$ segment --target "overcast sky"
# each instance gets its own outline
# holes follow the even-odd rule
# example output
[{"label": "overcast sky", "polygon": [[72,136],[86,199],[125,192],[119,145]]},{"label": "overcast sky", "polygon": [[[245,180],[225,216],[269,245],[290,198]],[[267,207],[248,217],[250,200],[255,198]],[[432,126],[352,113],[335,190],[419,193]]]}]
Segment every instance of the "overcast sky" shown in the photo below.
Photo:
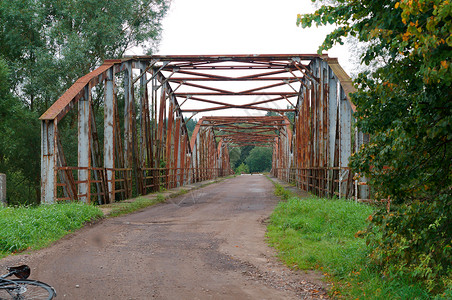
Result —
[{"label": "overcast sky", "polygon": [[[157,54],[168,55],[181,54],[307,54],[316,53],[326,34],[331,31],[333,27],[324,27],[304,29],[296,26],[297,14],[309,13],[315,11],[310,0],[209,0],[173,0],[169,11],[163,22],[162,40]],[[348,71],[347,50],[345,46],[336,46],[327,53],[331,57],[338,57],[342,66]]]},{"label": "overcast sky", "polygon": [[[310,0],[172,0],[171,8],[163,22],[162,40],[157,54],[163,55],[244,54],[312,54],[317,53],[318,48],[327,34],[333,30],[333,26],[325,27],[316,27],[304,29],[296,26],[297,15],[316,11]],[[337,57],[345,70],[349,73],[350,69],[347,57],[348,53],[346,46],[336,46],[327,53],[331,57]],[[196,115],[199,117],[203,115],[262,115],[266,112],[230,109]],[[282,103],[276,102],[267,106],[286,108],[287,102]],[[184,107],[199,106],[199,102],[188,102]],[[261,101],[264,97],[258,97],[252,101]]]}]

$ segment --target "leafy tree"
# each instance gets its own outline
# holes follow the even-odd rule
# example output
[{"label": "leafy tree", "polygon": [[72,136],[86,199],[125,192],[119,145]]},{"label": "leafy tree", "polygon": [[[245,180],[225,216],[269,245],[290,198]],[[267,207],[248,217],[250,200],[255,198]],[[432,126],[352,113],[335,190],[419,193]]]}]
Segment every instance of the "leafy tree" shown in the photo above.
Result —
[{"label": "leafy tree", "polygon": [[248,166],[244,163],[242,163],[236,168],[235,173],[238,174],[245,174],[250,173]]},{"label": "leafy tree", "polygon": [[229,153],[230,163],[232,168],[234,169],[239,166],[238,165],[237,162],[239,161],[241,153],[241,148],[239,147],[233,147],[235,148],[230,148]]},{"label": "leafy tree", "polygon": [[351,160],[351,167],[369,178],[377,199],[389,199],[392,203],[390,211],[382,209],[372,217],[367,236],[373,250],[370,256],[387,274],[407,274],[417,280],[423,280],[431,290],[440,291],[451,282],[452,250],[451,240],[452,226],[450,219],[452,212],[452,174],[451,170],[452,152],[452,71],[450,59],[452,55],[452,5],[449,1],[435,0],[412,0],[354,1],[338,0],[332,5],[323,5],[314,14],[298,15],[298,24],[302,26],[336,24],[337,28],[327,36],[319,51],[327,50],[337,43],[342,44],[345,37],[351,35],[368,45],[361,57],[363,63],[368,64],[382,59],[386,63],[371,73],[360,74],[355,81],[358,91],[351,96],[356,106],[357,127],[372,138]]},{"label": "leafy tree", "polygon": [[139,46],[150,52],[155,45],[154,41],[158,39],[160,31],[160,23],[166,11],[168,0],[122,0],[104,1],[82,0],[77,1],[69,0],[54,1],[50,0],[12,0],[0,2],[0,41],[2,45],[0,52],[8,62],[14,72],[12,78],[13,90],[25,101],[29,104],[31,109],[37,109],[43,112],[66,89],[78,78],[91,70],[105,59],[122,57],[125,51],[134,46]]},{"label": "leafy tree", "polygon": [[245,161],[247,165],[249,168],[250,172],[259,172],[270,171],[272,164],[272,148],[266,147],[255,147],[250,151],[249,155],[246,159]]},{"label": "leafy tree", "polygon": [[186,123],[186,125],[190,139],[192,135],[195,127],[198,121],[199,120],[193,119],[193,118],[189,120],[190,119],[186,118],[184,120]]},{"label": "leafy tree", "polygon": [[[40,174],[39,170],[40,128],[38,118],[76,79],[84,75],[97,66],[105,59],[122,57],[126,50],[137,46],[142,48],[149,54],[156,46],[161,30],[160,24],[169,4],[169,0],[117,0],[105,1],[81,0],[77,1],[69,0],[54,1],[50,0],[12,0],[0,2],[0,104],[0,168],[8,177],[8,198],[27,203],[40,201]],[[77,115],[73,114],[64,119],[59,125],[60,129],[67,127],[67,131],[61,130],[61,137],[67,147],[72,148],[76,145],[72,137]],[[103,120],[102,111],[102,91],[93,94],[96,102],[94,106],[97,121]],[[68,162],[76,160],[77,152],[67,153]],[[23,191],[34,191],[33,197]],[[102,126],[98,135],[102,136]]]},{"label": "leafy tree", "polygon": [[244,146],[240,147],[240,156],[238,160],[236,161],[236,165],[240,165],[239,166],[243,163],[245,163],[246,158],[250,155],[249,154],[254,147],[255,146],[249,145],[248,146]]},{"label": "leafy tree", "polygon": [[9,86],[9,71],[5,60],[0,58],[0,162],[0,172],[7,174],[7,201],[11,204],[27,203],[39,201],[39,191],[40,185],[33,184],[40,181],[40,158],[35,146],[40,144],[40,136],[38,115],[28,109],[10,93]]}]

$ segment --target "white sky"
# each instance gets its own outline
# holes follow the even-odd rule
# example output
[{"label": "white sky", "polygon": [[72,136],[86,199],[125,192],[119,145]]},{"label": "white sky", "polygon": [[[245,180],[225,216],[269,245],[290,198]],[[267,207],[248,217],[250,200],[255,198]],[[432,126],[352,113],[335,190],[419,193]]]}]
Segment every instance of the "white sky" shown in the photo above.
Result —
[{"label": "white sky", "polygon": [[[162,40],[157,54],[165,55],[202,54],[305,54],[316,53],[326,34],[331,31],[333,27],[316,27],[304,29],[296,26],[297,14],[309,13],[315,11],[310,0],[190,0],[173,0],[169,11],[163,22]],[[347,58],[348,52],[345,46],[336,46],[327,53],[331,57],[338,57],[340,63],[348,73]]]},{"label": "white sky", "polygon": [[[328,33],[333,30],[333,26],[323,27],[303,28],[296,26],[297,14],[310,13],[316,11],[310,0],[172,0],[170,9],[162,24],[163,26],[162,39],[157,54],[163,55],[244,54],[314,54]],[[350,73],[347,46],[336,46],[327,53],[331,57],[337,57],[340,63],[346,71]],[[230,115],[234,114],[259,115],[266,114],[261,111],[255,111],[230,109],[210,113],[198,114],[197,118],[203,115]],[[288,103],[273,103],[278,107],[285,107]],[[256,97],[255,101],[262,100]],[[138,55],[142,53],[129,53]],[[199,102],[192,105],[198,106]],[[187,103],[184,107],[191,106]]]}]

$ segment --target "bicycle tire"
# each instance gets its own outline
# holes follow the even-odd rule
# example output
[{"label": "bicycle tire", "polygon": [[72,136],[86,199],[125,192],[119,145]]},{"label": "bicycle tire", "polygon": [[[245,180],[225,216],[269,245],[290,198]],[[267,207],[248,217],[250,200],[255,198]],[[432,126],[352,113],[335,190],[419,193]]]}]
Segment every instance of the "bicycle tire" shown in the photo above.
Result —
[{"label": "bicycle tire", "polygon": [[0,300],[49,300],[53,299],[56,295],[55,290],[50,286],[42,282],[33,280],[19,279],[8,280],[8,283],[0,283]]}]

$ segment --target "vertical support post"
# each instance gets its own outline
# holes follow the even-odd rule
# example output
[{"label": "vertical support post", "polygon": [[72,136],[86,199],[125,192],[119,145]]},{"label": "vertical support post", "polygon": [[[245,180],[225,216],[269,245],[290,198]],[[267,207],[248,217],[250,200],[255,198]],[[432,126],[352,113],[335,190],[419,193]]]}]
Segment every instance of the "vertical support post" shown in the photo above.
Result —
[{"label": "vertical support post", "polygon": [[56,141],[56,120],[54,121],[42,120],[41,123],[41,203],[49,204],[53,204],[55,202],[56,194],[56,161],[57,149],[55,141]]},{"label": "vertical support post", "polygon": [[[140,141],[140,147],[139,145],[140,152],[140,156],[139,163],[142,170],[147,166],[147,159],[151,160],[150,128],[149,111],[149,104],[147,82],[147,78],[146,65],[143,61],[140,65],[140,72],[143,74],[140,78]],[[146,192],[146,188],[144,186],[144,192]]]},{"label": "vertical support post", "polygon": [[[365,177],[358,177],[355,182],[356,186],[355,190],[356,188],[355,200],[358,201],[358,199],[368,199],[370,198],[370,194],[369,187],[366,183],[367,183],[367,178]],[[361,132],[356,128],[355,127],[355,132],[356,136],[355,140],[356,150],[354,151],[358,152],[363,144],[365,144],[369,142],[369,137],[368,135]],[[362,183],[364,184],[359,184]]]},{"label": "vertical support post", "polygon": [[78,188],[79,199],[84,203],[90,203],[90,172],[91,160],[90,149],[91,151],[90,142],[90,132],[91,128],[90,124],[91,120],[90,115],[90,111],[91,91],[89,86],[85,86],[84,93],[84,97],[79,100],[78,105],[78,167],[83,169],[78,169],[78,179],[79,183]]},{"label": "vertical support post", "polygon": [[[133,169],[133,150],[134,133],[133,129],[134,107],[134,99],[132,79],[132,66],[131,62],[128,62],[124,74],[124,95],[125,99],[124,116],[124,167],[127,169]],[[125,180],[129,181],[128,187],[128,191],[126,191],[126,197],[128,198],[132,197],[132,185],[133,170],[131,172],[127,171],[125,172],[126,176]]]},{"label": "vertical support post", "polygon": [[338,87],[340,87],[338,81],[331,68],[328,68],[329,77],[328,86],[328,151],[328,165],[329,169],[328,173],[328,188],[329,196],[334,196],[334,170],[332,169],[335,165],[336,155],[336,135],[337,131],[338,103],[339,98],[338,95]]},{"label": "vertical support post", "polygon": [[131,112],[133,105],[131,102],[133,101],[133,89],[131,77],[132,77],[132,67],[131,63],[127,63],[127,66],[124,73],[124,93],[125,101],[124,106],[125,104],[124,111],[124,156],[125,168],[132,168],[132,134],[133,136],[132,127],[132,117]]},{"label": "vertical support post", "polygon": [[180,168],[181,154],[181,149],[180,140],[182,135],[181,134],[181,117],[177,115],[176,120],[174,139],[174,159],[175,161],[174,166],[175,170],[174,177],[174,186],[176,187],[180,185],[180,176],[181,172]]},{"label": "vertical support post", "polygon": [[116,103],[114,95],[114,76],[113,67],[107,71],[107,75],[105,84],[104,117],[104,166],[106,169],[107,180],[108,194],[108,198],[111,202],[115,202],[115,173],[113,169],[115,168],[115,112],[114,114]]},{"label": "vertical support post", "polygon": [[341,169],[348,167],[349,159],[351,155],[351,113],[352,115],[350,103],[348,101],[342,88],[341,87],[340,94],[340,100],[339,107],[340,117],[339,115],[340,121],[340,167],[341,167],[339,179],[340,181],[340,194],[347,198],[348,184],[343,184],[343,180],[347,178],[349,170]]},{"label": "vertical support post", "polygon": [[173,188],[172,183],[174,167],[174,157],[171,155],[173,154],[172,147],[173,143],[172,142],[173,129],[174,117],[174,106],[173,99],[170,98],[167,118],[166,147],[166,163],[167,175],[166,180],[167,180],[166,184],[166,188]]},{"label": "vertical support post", "polygon": [[6,196],[6,176],[7,175],[0,173],[0,207],[5,206],[7,205]]}]

